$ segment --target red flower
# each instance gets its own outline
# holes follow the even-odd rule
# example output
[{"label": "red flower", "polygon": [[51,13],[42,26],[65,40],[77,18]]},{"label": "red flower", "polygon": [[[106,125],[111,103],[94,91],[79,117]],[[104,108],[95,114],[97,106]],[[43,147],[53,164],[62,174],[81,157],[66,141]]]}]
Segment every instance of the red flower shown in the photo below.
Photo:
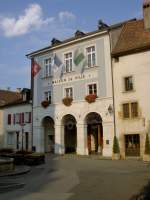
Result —
[{"label": "red flower", "polygon": [[45,100],[41,102],[42,107],[47,108],[49,105],[49,101]]},{"label": "red flower", "polygon": [[85,99],[88,103],[92,103],[95,102],[95,101],[97,97],[97,95],[95,94],[90,94],[86,96]]},{"label": "red flower", "polygon": [[66,97],[62,99],[63,104],[66,106],[71,106],[73,99],[70,97]]}]

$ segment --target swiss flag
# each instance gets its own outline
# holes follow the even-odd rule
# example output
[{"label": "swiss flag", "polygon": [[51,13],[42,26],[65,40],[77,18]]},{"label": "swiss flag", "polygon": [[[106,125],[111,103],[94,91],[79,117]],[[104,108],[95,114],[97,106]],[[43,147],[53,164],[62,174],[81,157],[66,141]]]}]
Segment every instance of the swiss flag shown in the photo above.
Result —
[{"label": "swiss flag", "polygon": [[32,77],[35,77],[37,73],[38,75],[38,71],[39,72],[41,68],[39,64],[33,59],[32,60],[32,70],[31,68]]}]

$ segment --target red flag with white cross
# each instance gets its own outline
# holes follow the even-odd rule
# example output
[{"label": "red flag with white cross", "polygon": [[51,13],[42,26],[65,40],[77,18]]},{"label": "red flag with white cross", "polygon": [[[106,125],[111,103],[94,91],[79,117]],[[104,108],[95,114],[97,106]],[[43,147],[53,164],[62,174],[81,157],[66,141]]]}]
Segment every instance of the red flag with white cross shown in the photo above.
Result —
[{"label": "red flag with white cross", "polygon": [[37,75],[41,68],[39,64],[33,59],[32,60],[32,67],[31,71],[33,79],[36,75]]}]

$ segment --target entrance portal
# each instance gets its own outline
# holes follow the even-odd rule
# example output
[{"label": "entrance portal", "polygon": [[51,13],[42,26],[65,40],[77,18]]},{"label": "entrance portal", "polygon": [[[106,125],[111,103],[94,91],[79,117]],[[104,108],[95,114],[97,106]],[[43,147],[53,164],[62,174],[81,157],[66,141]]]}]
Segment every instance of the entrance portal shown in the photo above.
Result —
[{"label": "entrance portal", "polygon": [[47,116],[47,118],[46,116],[43,120],[43,124],[42,122],[44,129],[44,144],[45,152],[49,152],[54,153],[55,137],[54,122],[52,118]]},{"label": "entrance portal", "polygon": [[65,149],[65,153],[76,153],[77,143],[77,135],[76,120],[74,117],[75,116],[70,115],[66,115],[66,117],[65,115],[63,119],[64,131],[64,139]]},{"label": "entrance portal", "polygon": [[102,119],[100,115],[94,112],[90,113],[89,113],[86,118],[87,130],[87,134],[88,148],[89,154],[95,153],[99,153],[102,154],[103,146],[103,134]]}]

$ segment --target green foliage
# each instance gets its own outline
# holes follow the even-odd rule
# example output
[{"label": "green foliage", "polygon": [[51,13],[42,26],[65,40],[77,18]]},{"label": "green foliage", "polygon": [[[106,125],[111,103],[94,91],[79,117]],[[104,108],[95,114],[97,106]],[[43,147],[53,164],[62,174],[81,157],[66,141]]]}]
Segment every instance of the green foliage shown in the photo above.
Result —
[{"label": "green foliage", "polygon": [[145,147],[145,154],[150,155],[150,143],[149,139],[148,134],[146,134]]},{"label": "green foliage", "polygon": [[113,145],[113,153],[120,153],[119,143],[117,138],[118,137],[114,136]]}]

